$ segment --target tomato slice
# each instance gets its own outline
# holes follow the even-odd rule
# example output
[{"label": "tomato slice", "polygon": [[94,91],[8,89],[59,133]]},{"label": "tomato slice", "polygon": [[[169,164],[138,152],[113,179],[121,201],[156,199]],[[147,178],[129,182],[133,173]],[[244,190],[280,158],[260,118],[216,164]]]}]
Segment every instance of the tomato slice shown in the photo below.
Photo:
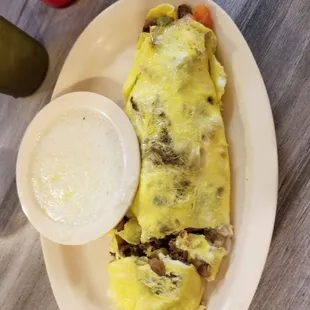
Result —
[{"label": "tomato slice", "polygon": [[194,8],[192,12],[195,19],[196,20],[205,26],[209,28],[212,28],[212,19],[210,11],[205,5],[201,4],[199,4]]}]

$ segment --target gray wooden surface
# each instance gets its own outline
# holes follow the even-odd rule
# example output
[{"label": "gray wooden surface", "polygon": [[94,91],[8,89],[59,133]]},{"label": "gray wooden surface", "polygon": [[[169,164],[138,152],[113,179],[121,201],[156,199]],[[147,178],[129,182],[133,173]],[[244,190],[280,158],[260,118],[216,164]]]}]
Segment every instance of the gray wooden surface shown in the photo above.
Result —
[{"label": "gray wooden surface", "polygon": [[[309,242],[310,228],[310,0],[216,0],[235,21],[250,45],[261,71],[269,93],[275,121],[278,143],[280,176],[279,181],[279,201],[274,234],[265,270],[250,310],[297,310],[310,309],[310,246]],[[27,221],[21,210],[17,196],[15,178],[15,162],[19,143],[27,125],[38,111],[49,101],[56,79],[67,54],[76,38],[91,20],[114,1],[110,0],[81,0],[66,9],[58,10],[47,7],[36,0],[0,0],[0,14],[8,19],[45,44],[49,52],[51,63],[47,79],[36,94],[26,99],[15,99],[0,94],[0,310],[54,310],[58,309],[51,290],[45,269],[38,235]]]}]

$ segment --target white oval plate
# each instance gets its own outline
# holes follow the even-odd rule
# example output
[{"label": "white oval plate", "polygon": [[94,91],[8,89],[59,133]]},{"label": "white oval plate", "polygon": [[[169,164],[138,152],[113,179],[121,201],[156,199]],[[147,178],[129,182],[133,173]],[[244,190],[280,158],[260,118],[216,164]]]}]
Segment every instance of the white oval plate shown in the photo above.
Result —
[{"label": "white oval plate", "polygon": [[[218,55],[228,74],[228,84],[224,100],[224,117],[230,149],[232,177],[232,220],[235,230],[231,253],[222,267],[217,281],[208,286],[204,296],[208,301],[208,310],[244,310],[248,308],[257,287],[266,259],[272,234],[277,200],[277,153],[274,126],[268,96],[259,70],[248,46],[242,35],[231,19],[221,8],[211,1],[205,1],[211,9],[219,44]],[[100,14],[84,31],[73,47],[65,63],[55,88],[53,98],[72,91],[91,91],[100,93],[122,105],[122,87],[132,62],[135,45],[143,24],[146,12],[151,8],[163,2],[163,0],[121,0]],[[108,238],[104,237],[87,245],[72,247],[59,245],[42,238],[42,246],[49,278],[58,304],[61,310],[113,310],[107,295],[108,278],[105,264],[110,260],[108,249]],[[169,0],[170,4],[177,5],[185,2],[194,5],[203,1]]]}]

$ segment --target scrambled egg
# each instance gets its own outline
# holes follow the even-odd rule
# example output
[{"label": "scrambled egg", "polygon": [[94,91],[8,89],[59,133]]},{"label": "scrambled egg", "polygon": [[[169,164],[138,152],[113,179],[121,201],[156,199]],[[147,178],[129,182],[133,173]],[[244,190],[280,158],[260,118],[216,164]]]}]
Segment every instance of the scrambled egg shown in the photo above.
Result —
[{"label": "scrambled egg", "polygon": [[162,4],[152,9],[148,12],[147,17],[148,19],[161,17],[166,16],[170,17],[174,20],[178,19],[177,18],[177,13],[175,9],[172,5],[168,4]]},{"label": "scrambled egg", "polygon": [[198,309],[202,296],[204,288],[204,280],[199,275],[193,265],[186,265],[177,261],[170,260],[169,258],[162,256],[161,260],[165,266],[166,272],[165,276],[159,276],[153,271],[148,263],[148,258],[143,258],[129,257],[114,261],[108,265],[108,270],[111,276],[110,279],[111,297],[115,302],[117,309],[124,310],[185,310]]},{"label": "scrambled egg", "polygon": [[124,89],[127,102],[125,110],[135,128],[141,145],[142,163],[140,185],[131,209],[142,229],[141,241],[145,242],[154,237],[160,238],[188,227],[197,228],[215,228],[222,225],[229,225],[230,169],[220,102],[226,79],[223,69],[214,56],[216,45],[216,38],[213,32],[188,16],[179,20],[166,27],[156,27],[149,33],[143,33],[139,41],[135,60]]},{"label": "scrambled egg", "polygon": [[138,223],[136,218],[130,218],[127,223],[125,223],[123,230],[119,231],[120,232],[115,231],[115,234],[119,235],[122,239],[126,241],[127,243],[136,245],[140,243],[141,235],[141,228],[139,224]]},{"label": "scrambled egg", "polygon": [[198,267],[200,266],[195,264],[202,262],[208,263],[210,271],[208,276],[206,280],[210,281],[214,280],[218,271],[223,258],[226,254],[225,248],[221,247],[215,247],[209,244],[204,235],[200,235],[183,233],[178,236],[176,240],[176,246],[181,249],[187,251],[191,262]]}]

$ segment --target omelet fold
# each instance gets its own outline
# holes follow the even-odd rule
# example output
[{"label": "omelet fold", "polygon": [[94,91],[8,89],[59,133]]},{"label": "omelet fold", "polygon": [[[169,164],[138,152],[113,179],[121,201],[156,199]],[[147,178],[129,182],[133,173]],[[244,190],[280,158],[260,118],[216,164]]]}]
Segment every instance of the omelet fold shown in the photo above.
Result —
[{"label": "omelet fold", "polygon": [[188,227],[197,228],[229,226],[230,170],[227,145],[221,111],[221,99],[226,81],[224,70],[215,58],[216,38],[213,32],[199,23],[188,17],[179,20],[166,27],[156,27],[149,33],[143,33],[139,41],[134,64],[124,88],[124,93],[127,100],[125,110],[135,128],[141,146],[142,160],[140,184],[131,209],[141,227],[141,241],[146,242],[151,238],[162,238],[169,234],[178,232]]},{"label": "omelet fold", "polygon": [[[205,283],[204,277],[209,281],[214,280],[224,257],[227,253],[222,240],[232,235],[229,215],[230,193],[230,177],[229,156],[221,110],[227,75],[215,55],[218,40],[212,30],[197,22],[189,15],[178,20],[176,8],[166,3],[151,9],[147,15],[148,20],[167,17],[171,24],[163,26],[152,23],[148,33],[144,32],[139,36],[133,63],[123,89],[125,101],[125,111],[134,126],[140,144],[141,154],[141,171],[139,187],[131,207],[121,228],[114,229],[111,233],[112,239],[110,250],[115,259],[108,265],[110,280],[110,294],[118,310],[202,310],[206,308],[201,303]],[[154,259],[161,267],[159,271],[152,264]]]}]

